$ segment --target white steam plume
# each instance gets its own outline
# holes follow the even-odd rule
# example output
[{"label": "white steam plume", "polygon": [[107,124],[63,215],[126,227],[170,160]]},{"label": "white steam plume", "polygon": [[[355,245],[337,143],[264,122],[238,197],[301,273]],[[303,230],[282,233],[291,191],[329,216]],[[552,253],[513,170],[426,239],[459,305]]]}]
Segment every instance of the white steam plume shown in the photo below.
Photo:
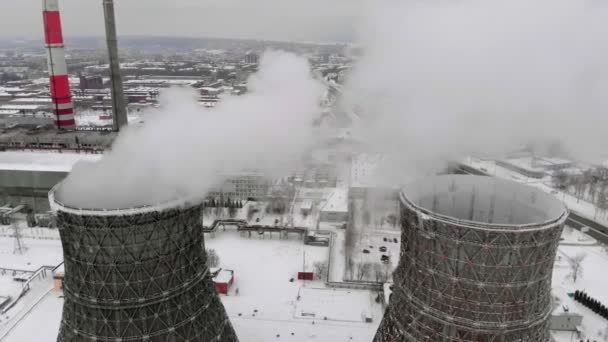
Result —
[{"label": "white steam plume", "polygon": [[305,59],[284,52],[268,52],[262,57],[259,71],[249,79],[249,94],[226,99],[213,110],[206,110],[197,104],[193,93],[189,91],[170,90],[162,95],[164,106],[159,112],[150,114],[142,127],[131,126],[119,135],[111,150],[98,163],[78,163],[62,184],[56,197],[65,204],[83,208],[127,208],[158,203],[174,199],[203,196],[213,187],[219,185],[223,178],[222,174],[240,172],[245,169],[256,168],[265,171],[274,171],[298,160],[314,140],[311,122],[320,114],[319,101],[323,87],[311,77],[310,67]]},{"label": "white steam plume", "polygon": [[472,154],[500,154],[529,143],[542,143],[559,140],[570,155],[588,161],[596,162],[608,157],[608,2],[596,0],[411,0],[390,1],[382,0],[362,33],[361,40],[365,53],[356,65],[346,87],[345,103],[360,109],[365,120],[354,133],[383,151],[388,151],[415,171],[428,172],[448,160]]}]

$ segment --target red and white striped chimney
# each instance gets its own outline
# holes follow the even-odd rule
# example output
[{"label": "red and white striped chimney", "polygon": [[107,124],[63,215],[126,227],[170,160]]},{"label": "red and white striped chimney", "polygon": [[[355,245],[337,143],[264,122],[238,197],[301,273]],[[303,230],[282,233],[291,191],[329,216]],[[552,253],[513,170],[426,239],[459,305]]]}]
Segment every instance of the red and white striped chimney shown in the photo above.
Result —
[{"label": "red and white striped chimney", "polygon": [[43,16],[46,48],[48,49],[48,61],[50,88],[53,108],[56,117],[55,121],[57,128],[68,130],[75,129],[74,109],[72,100],[66,61],[60,14],[58,4],[58,0],[43,0]]}]

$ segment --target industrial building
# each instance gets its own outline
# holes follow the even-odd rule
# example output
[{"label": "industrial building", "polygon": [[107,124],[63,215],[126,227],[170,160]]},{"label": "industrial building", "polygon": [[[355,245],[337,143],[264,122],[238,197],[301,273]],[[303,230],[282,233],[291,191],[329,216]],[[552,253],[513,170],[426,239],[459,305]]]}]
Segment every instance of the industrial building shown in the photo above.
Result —
[{"label": "industrial building", "polygon": [[221,294],[228,295],[230,289],[234,282],[234,271],[220,268],[218,269],[211,269],[212,277],[215,288],[217,292]]},{"label": "industrial building", "polygon": [[208,194],[208,198],[218,198],[246,200],[251,199],[261,200],[267,197],[270,185],[270,180],[261,172],[254,170],[250,170],[239,173],[223,174],[224,181],[218,186],[211,189]]},{"label": "industrial building", "polygon": [[550,342],[549,327],[553,308],[551,304],[551,280],[554,260],[562,229],[568,213],[562,203],[550,195],[522,184],[487,177],[469,176],[437,176],[413,183],[404,188],[400,196],[402,231],[401,260],[394,274],[394,283],[390,303],[375,337],[374,342],[417,341],[497,341],[508,342],[513,341]]},{"label": "industrial building", "polygon": [[348,219],[348,189],[342,188],[335,188],[328,197],[326,203],[321,210],[320,215],[320,220],[327,222],[346,222]]},{"label": "industrial building", "polygon": [[107,210],[70,207],[62,203],[61,190],[59,186],[48,194],[51,205],[56,214],[65,259],[65,273],[63,281],[64,305],[58,341],[208,341],[229,342],[238,341],[235,333],[217,293],[206,263],[200,205],[183,201],[169,202],[155,206]]}]

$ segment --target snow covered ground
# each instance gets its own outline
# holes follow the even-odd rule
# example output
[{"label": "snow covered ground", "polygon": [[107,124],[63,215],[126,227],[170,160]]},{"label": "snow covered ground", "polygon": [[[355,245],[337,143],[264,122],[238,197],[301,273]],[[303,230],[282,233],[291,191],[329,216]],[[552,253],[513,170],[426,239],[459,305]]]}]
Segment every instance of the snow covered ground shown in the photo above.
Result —
[{"label": "snow covered ground", "polygon": [[23,319],[16,324],[14,328],[6,331],[6,337],[0,332],[0,341],[5,342],[39,341],[42,342],[49,341],[47,342],[55,341],[59,330],[60,320],[63,304],[63,299],[59,297],[51,291],[46,291],[40,299],[40,300],[33,309],[23,316]]},{"label": "snow covered ground", "polygon": [[[246,342],[288,341],[296,342],[315,341],[371,341],[382,316],[382,306],[374,301],[376,293],[365,290],[332,289],[326,288],[323,280],[307,281],[297,281],[297,272],[302,270],[313,271],[314,262],[328,262],[329,247],[306,246],[296,235],[287,240],[281,240],[277,234],[273,236],[253,234],[251,238],[241,235],[235,228],[227,227],[225,231],[216,232],[214,239],[206,235],[206,247],[215,249],[220,259],[220,267],[234,271],[235,281],[228,295],[221,297],[230,318],[241,341]],[[12,329],[0,327],[0,342],[38,341],[43,342],[55,341],[61,315],[63,301],[50,291],[52,278],[47,276],[45,285],[36,287],[42,292],[26,296],[37,305],[32,308],[26,305],[18,310],[20,316],[9,320]],[[0,267],[9,265],[36,268],[43,264],[51,264],[61,260],[61,246],[59,240],[45,240],[33,238],[23,238],[28,249],[23,256],[13,255],[13,238],[0,237]],[[24,228],[24,236],[51,236],[54,231],[35,228],[28,232]],[[0,276],[0,289],[11,289],[3,281]],[[364,323],[365,316],[373,318],[371,323]],[[302,315],[303,312],[313,312],[315,317]],[[13,277],[5,279],[11,283]],[[34,329],[37,325],[41,325],[41,329]]]},{"label": "snow covered ground", "polygon": [[584,200],[580,200],[566,192],[560,191],[550,186],[550,181],[547,177],[540,179],[529,178],[517,172],[507,169],[496,164],[495,160],[485,160],[474,158],[467,158],[461,162],[467,165],[480,170],[488,174],[493,176],[516,181],[521,182],[552,194],[564,202],[570,210],[581,216],[598,222],[604,225],[608,225],[608,218],[598,214],[597,207],[593,204]]},{"label": "snow covered ground", "polygon": [[[63,258],[60,239],[37,239],[23,238],[22,241],[24,248],[23,254],[15,253],[15,239],[11,237],[0,237],[0,268],[6,268],[30,271],[34,271],[43,266],[55,266],[61,263]],[[23,229],[24,236],[30,235],[34,235],[30,229]],[[7,227],[2,227],[3,231]]]},{"label": "snow covered ground", "polygon": [[[352,280],[381,281],[390,280],[393,270],[398,266],[400,251],[400,242],[401,234],[396,231],[380,231],[376,230],[370,231],[365,230],[359,237],[355,239],[355,246],[353,250],[353,259],[355,264],[352,274],[347,273],[347,278]],[[373,266],[367,273],[358,266],[366,263]],[[389,257],[388,262],[382,262],[380,258],[384,255]]]},{"label": "snow covered ground", "polygon": [[[608,269],[608,250],[606,246],[578,246],[568,245],[559,247],[557,259],[555,265],[553,277],[553,287],[562,289],[569,293],[572,293],[577,290],[584,290],[591,296],[605,304],[608,303],[608,276],[606,272]],[[583,331],[582,335],[578,337],[574,334],[570,332],[552,332],[557,342],[579,341],[580,339],[594,341],[604,341],[608,340],[608,321],[584,306],[578,302],[574,302],[575,310],[583,315],[582,327]],[[576,256],[581,254],[585,256],[582,262],[582,273],[575,283],[570,276],[572,270],[568,260]]]},{"label": "snow covered ground", "polygon": [[[324,280],[297,281],[297,271],[314,271],[314,263],[329,261],[330,248],[304,245],[297,234],[281,240],[278,235],[241,235],[233,226],[212,235],[206,235],[206,248],[215,250],[220,258],[219,267],[234,270],[235,281],[228,295],[220,297],[242,342],[288,341],[293,342],[324,341],[371,341],[383,314],[383,306],[375,302],[376,292],[367,290],[335,289],[326,287]],[[563,234],[553,276],[553,286],[567,292],[582,290],[608,304],[608,275],[608,251],[605,246],[577,230],[566,228]],[[5,315],[0,315],[0,342],[38,341],[45,342],[55,341],[61,315],[63,300],[51,291],[52,277],[36,279],[31,290],[17,306]],[[0,226],[0,267],[35,270],[44,265],[56,265],[62,261],[61,248],[57,230],[41,228],[22,228],[23,241],[27,249],[23,255],[14,254],[14,242],[9,227]],[[381,247],[387,247],[387,252],[396,264],[400,243],[399,230],[365,229],[355,250],[367,247],[371,252],[362,257],[376,260],[382,252],[377,251]],[[337,260],[331,270],[330,281],[343,281],[344,270],[344,230],[324,222],[319,227],[333,232],[332,262]],[[603,341],[608,322],[581,305],[576,304],[576,309],[584,314],[582,339]],[[0,296],[13,295],[21,290],[20,283],[14,281],[12,273],[0,274]],[[580,254],[585,254],[582,274],[575,284],[570,277],[571,269],[568,259]],[[555,332],[557,342],[570,341],[572,334],[568,332]],[[389,241],[389,237],[397,238],[399,242]],[[372,319],[371,323],[365,323],[366,316]]]},{"label": "snow covered ground", "polygon": [[[304,266],[308,272],[313,263],[327,261],[329,251],[327,247],[304,246],[300,239],[283,240],[255,237],[251,239],[240,237],[238,233],[229,230],[218,233],[215,238],[206,240],[207,248],[214,248],[220,257],[220,267],[235,270],[235,282],[229,295],[221,297],[241,341],[259,342],[272,340],[301,341],[370,341],[382,316],[382,307],[374,302],[372,292],[363,290],[326,289],[323,281],[306,282],[297,280],[291,281]],[[363,323],[362,312],[369,312],[373,319],[372,323]],[[316,319],[302,315],[302,312],[314,313]],[[239,294],[235,295],[236,288],[240,289]]]}]

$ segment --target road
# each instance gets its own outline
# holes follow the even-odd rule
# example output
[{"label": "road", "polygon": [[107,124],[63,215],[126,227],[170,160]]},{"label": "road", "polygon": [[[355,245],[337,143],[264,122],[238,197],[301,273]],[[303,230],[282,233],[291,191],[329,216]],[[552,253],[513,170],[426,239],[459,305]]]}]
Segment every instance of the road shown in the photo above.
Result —
[{"label": "road", "polygon": [[[588,227],[589,229],[586,233],[600,242],[608,245],[608,227],[590,219],[585,218],[571,211],[566,223],[567,225],[576,229],[580,230],[584,227]],[[462,174],[469,174],[485,176],[491,176],[486,173],[480,170],[478,170],[467,165],[460,164],[458,167],[453,170],[453,173]]]}]

